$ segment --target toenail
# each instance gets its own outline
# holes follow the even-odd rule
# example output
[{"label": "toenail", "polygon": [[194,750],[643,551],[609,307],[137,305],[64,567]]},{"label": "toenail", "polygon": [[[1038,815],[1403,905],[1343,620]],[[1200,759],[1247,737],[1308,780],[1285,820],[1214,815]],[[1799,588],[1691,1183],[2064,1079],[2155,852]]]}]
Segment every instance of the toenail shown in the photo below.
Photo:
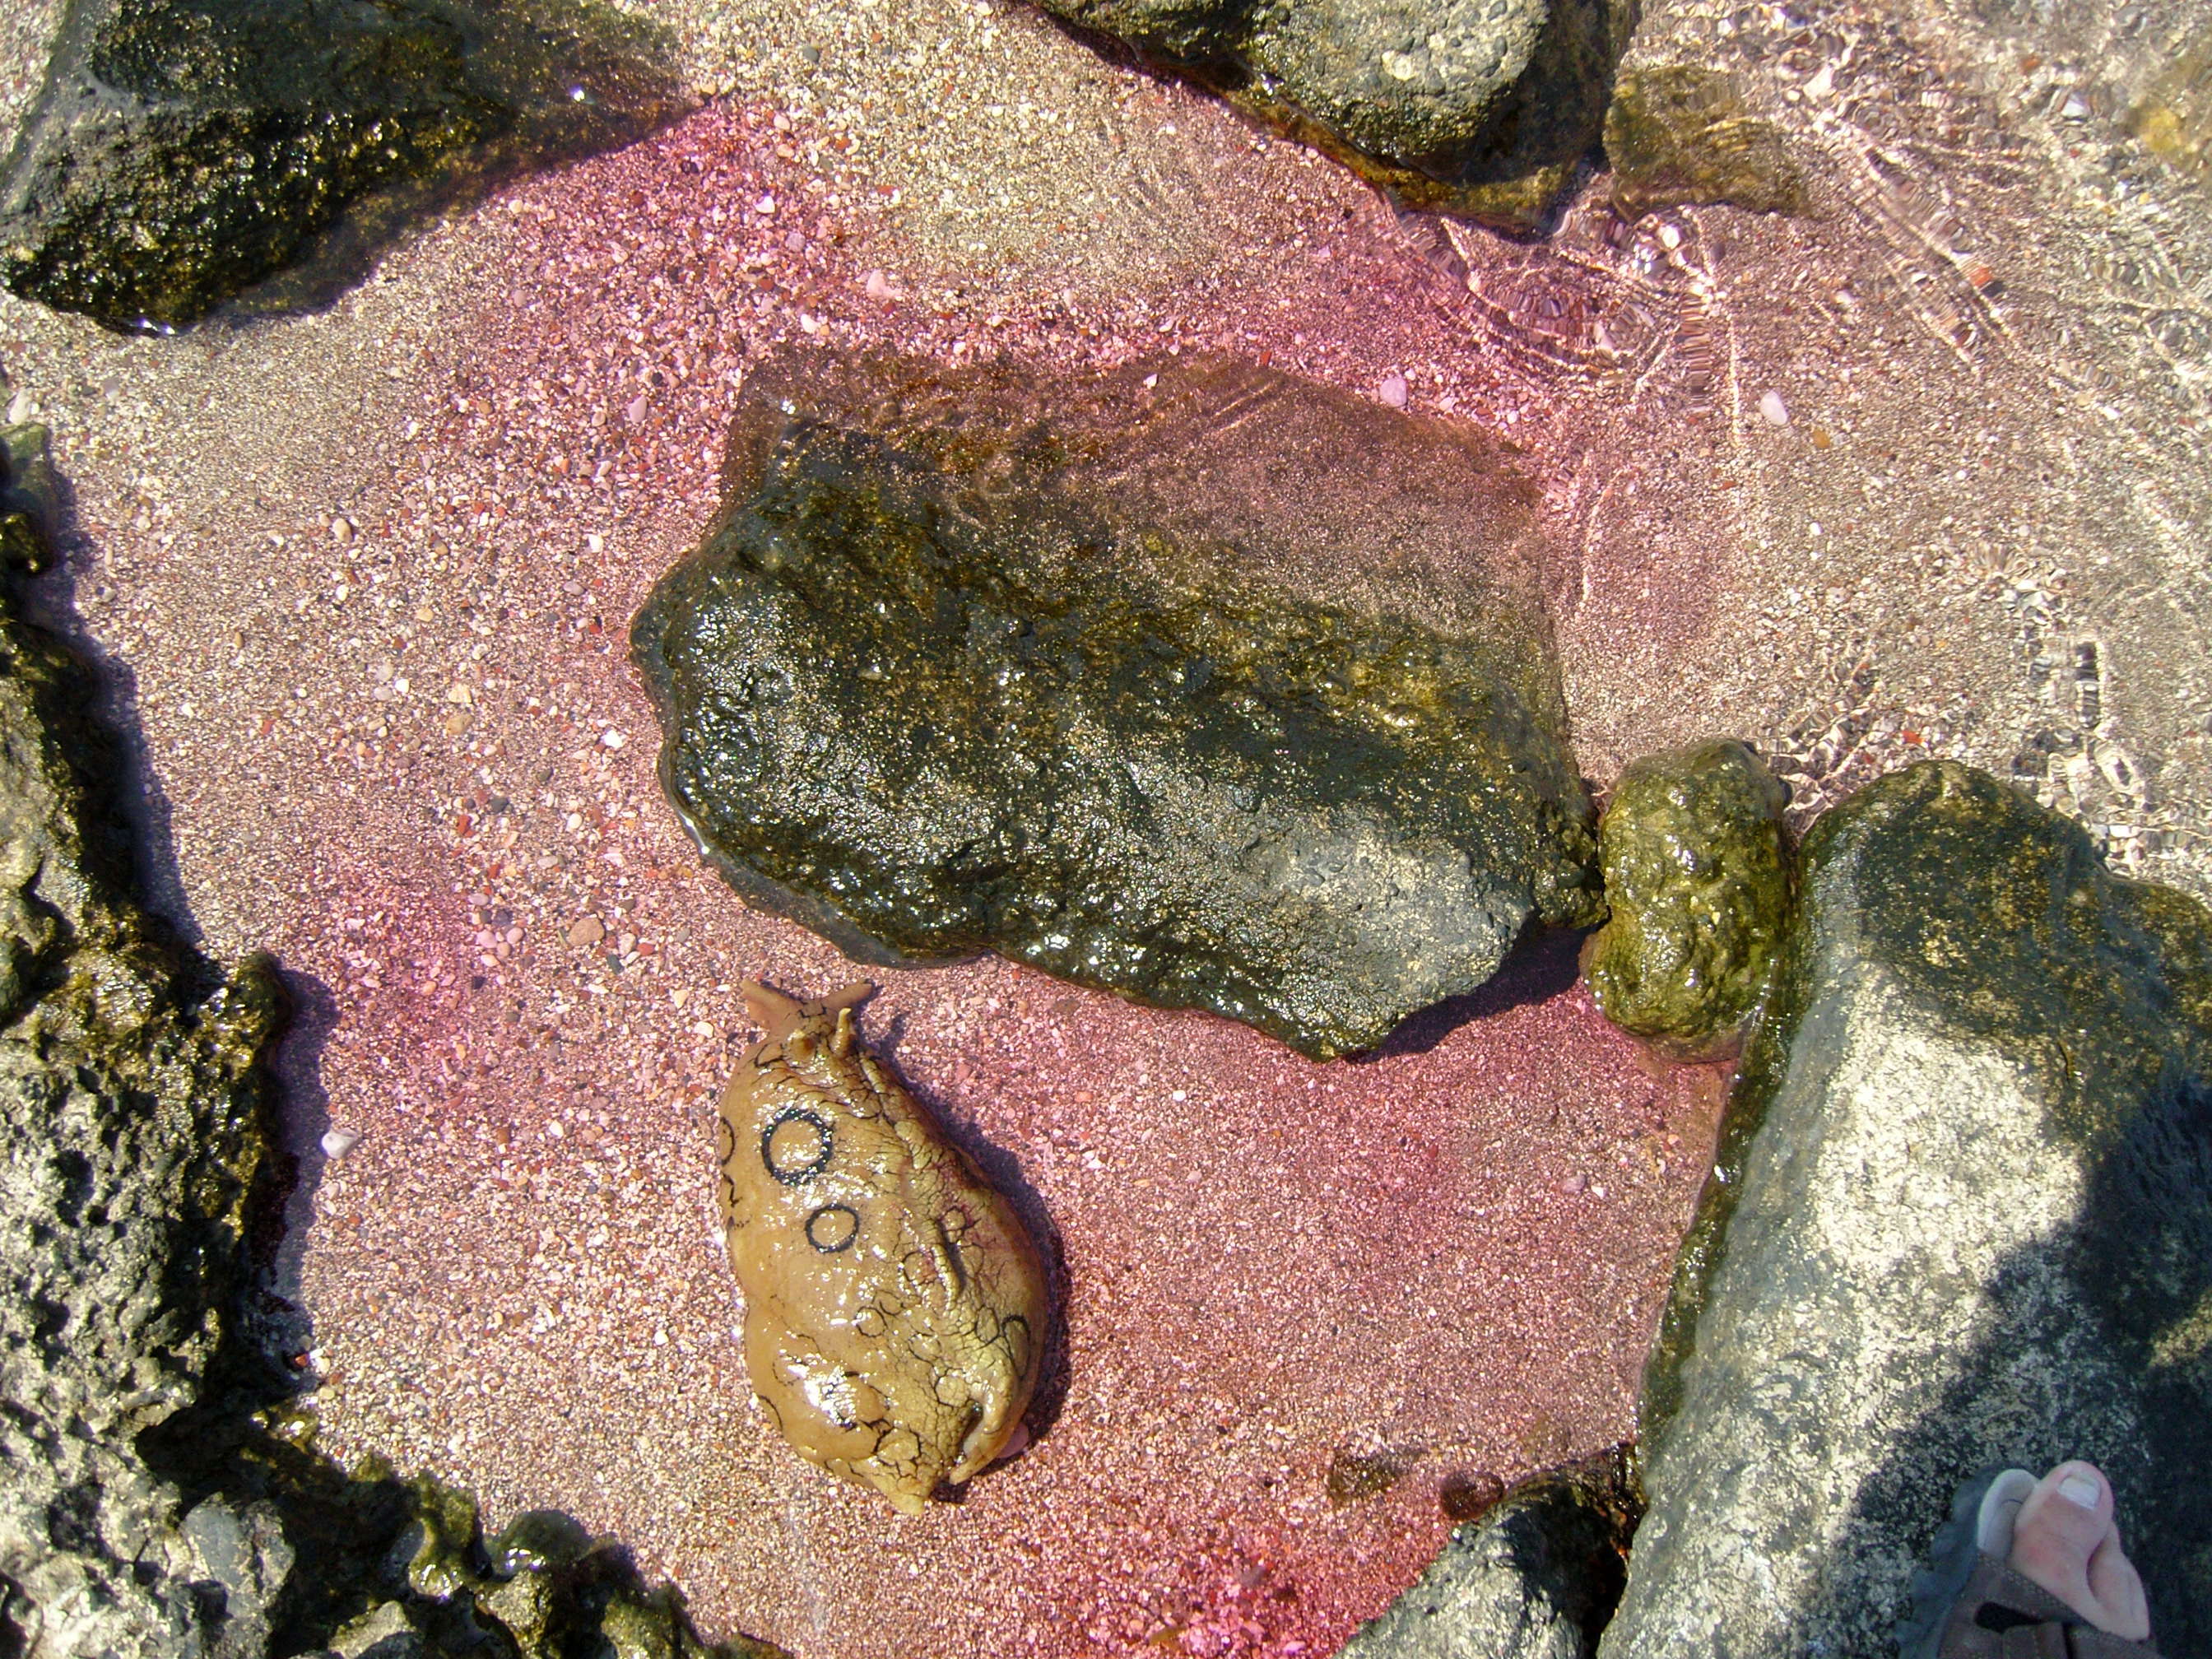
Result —
[{"label": "toenail", "polygon": [[2085,1474],[2067,1474],[2058,1484],[2057,1493],[2070,1504],[2084,1509],[2094,1509],[2101,1491],[2098,1481]]}]

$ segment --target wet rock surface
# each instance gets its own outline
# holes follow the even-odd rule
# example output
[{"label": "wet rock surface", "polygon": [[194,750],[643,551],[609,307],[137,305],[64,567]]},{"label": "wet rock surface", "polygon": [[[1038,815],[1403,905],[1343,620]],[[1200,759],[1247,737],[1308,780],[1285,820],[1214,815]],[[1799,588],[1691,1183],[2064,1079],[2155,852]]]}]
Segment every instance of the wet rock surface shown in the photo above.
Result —
[{"label": "wet rock surface", "polygon": [[2089,1458],[2109,1471],[2163,1651],[2196,1651],[2212,1636],[2212,1528],[2197,1493],[2212,1441],[2212,917],[2193,899],[2112,876],[2080,828],[1969,768],[1933,762],[1881,779],[1820,820],[1804,843],[1802,886],[1768,1014],[1753,1042],[1723,1133],[1720,1169],[1692,1234],[1646,1387],[1644,1477],[1650,1502],[1605,1654],[1887,1655],[1913,1570],[1961,1480],[1981,1467]]},{"label": "wet rock surface", "polygon": [[1434,1565],[1383,1615],[1367,1625],[1340,1650],[1343,1659],[1588,1659],[1620,1592],[1623,1553],[1633,1526],[1632,1510],[1613,1460],[1603,1460],[1533,1479],[1509,1492],[1486,1514],[1458,1528]]},{"label": "wet rock surface", "polygon": [[1373,1046],[1407,1013],[1486,981],[1529,920],[1580,926],[1597,917],[1585,799],[1569,754],[1522,485],[1500,459],[1452,432],[1258,369],[1169,365],[1058,386],[876,364],[842,378],[829,368],[755,392],[734,437],[724,512],[702,545],[656,586],[632,634],[665,732],[661,777],[680,814],[740,893],[817,929],[859,960],[944,960],[984,949],[1144,1001],[1226,1013],[1317,1056]]},{"label": "wet rock surface", "polygon": [[[20,549],[42,550],[23,514],[5,520],[10,567],[0,574],[0,1647],[14,1652],[181,1652],[200,1622],[187,1542],[174,1525],[174,1494],[135,1454],[132,1438],[189,1401],[204,1377],[221,1334],[210,1307],[240,1292],[246,1195],[264,1155],[258,1056],[276,1019],[278,992],[266,965],[249,963],[227,978],[175,951],[122,896],[131,872],[128,842],[88,807],[87,769],[107,759],[106,745],[81,720],[88,687],[79,666],[56,639],[21,619],[14,591]],[[8,507],[35,437],[8,434]]]},{"label": "wet rock surface", "polygon": [[[362,274],[379,248],[404,223],[514,168],[575,157],[639,137],[683,107],[678,82],[644,29],[580,0],[406,0],[372,6],[340,0],[73,0],[44,88],[0,181],[0,270],[15,294],[125,330],[181,326],[305,258],[310,265],[259,297],[273,308],[313,302]],[[344,234],[324,236],[349,214]]]},{"label": "wet rock surface", "polygon": [[258,1285],[253,1245],[282,1199],[264,1054],[285,1010],[273,965],[252,957],[227,975],[178,943],[137,904],[131,836],[112,799],[117,754],[86,712],[99,702],[90,674],[56,636],[23,617],[19,577],[43,560],[52,487],[38,428],[0,429],[0,1654],[234,1658],[329,1649],[347,1654],[611,1651],[642,1659],[770,1653],[755,1644],[710,1649],[698,1641],[672,1592],[647,1588],[621,1551],[559,1515],[525,1515],[488,1544],[469,1498],[426,1479],[403,1482],[374,1464],[346,1474],[313,1449],[313,1418],[298,1408],[275,1348],[287,1345],[289,1314]]},{"label": "wet rock surface", "polygon": [[1587,973],[1597,1005],[1615,1024],[1681,1057],[1710,1054],[1736,1038],[1765,993],[1790,902],[1790,853],[1783,816],[1788,793],[1750,748],[1729,738],[1692,744],[1635,762],[1622,774],[1599,829],[1609,920],[1591,943]]},{"label": "wet rock surface", "polygon": [[1604,0],[1443,0],[1443,3],[1322,0],[1296,4],[1191,4],[1188,0],[1044,0],[1047,9],[1072,22],[1121,38],[1141,52],[1226,93],[1233,101],[1343,158],[1417,206],[1442,208],[1519,230],[1538,225],[1598,141],[1614,64],[1626,44],[1635,9]]},{"label": "wet rock surface", "polygon": [[1694,64],[1667,64],[1623,70],[1604,119],[1604,149],[1612,170],[1610,195],[1616,210],[1630,220],[1676,205],[1729,204],[1755,211],[1793,214],[1804,208],[1804,180],[1778,126],[1753,114],[1734,77]]}]

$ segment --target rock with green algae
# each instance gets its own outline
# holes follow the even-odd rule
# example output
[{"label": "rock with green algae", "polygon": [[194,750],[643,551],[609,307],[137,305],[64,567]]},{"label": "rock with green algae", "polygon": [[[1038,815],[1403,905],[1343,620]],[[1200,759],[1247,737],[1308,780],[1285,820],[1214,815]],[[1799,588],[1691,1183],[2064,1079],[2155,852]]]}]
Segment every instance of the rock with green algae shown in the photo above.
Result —
[{"label": "rock with green algae", "polygon": [[1611,198],[1616,211],[1631,220],[1676,205],[1728,204],[1755,211],[1794,214],[1804,209],[1804,181],[1778,126],[1749,112],[1740,86],[1727,74],[1694,64],[1664,64],[1623,70],[1604,118],[1604,146],[1612,173]]},{"label": "rock with green algae", "polygon": [[1882,778],[1820,818],[1803,842],[1800,889],[1767,1012],[1751,1041],[1724,1123],[1717,1166],[1685,1248],[1641,1402],[1644,1481],[1650,1503],[1605,1655],[1887,1653],[1917,1562],[1960,1480],[1979,1468],[2088,1457],[2110,1473],[2164,1652],[2202,1651],[2212,1639],[2212,1517],[2201,1501],[2201,1471],[2212,1466],[2212,912],[2175,891],[2114,877],[2079,826],[1971,768],[1933,761]]},{"label": "rock with green algae", "polygon": [[1790,853],[1783,815],[1788,792],[1747,746],[1732,739],[1715,739],[1637,760],[1623,772],[1599,828],[1608,920],[1590,943],[1586,975],[1600,1010],[1613,1023],[1679,1057],[1694,1057],[1723,1050],[1737,1038],[1765,993],[1790,901]]},{"label": "rock with green algae", "polygon": [[672,1593],[644,1586],[621,1551],[558,1516],[524,1516],[487,1546],[465,1495],[374,1465],[347,1474],[313,1449],[313,1417],[288,1398],[295,1382],[266,1346],[279,1333],[256,1280],[252,1233],[283,1207],[271,1085],[260,1061],[282,1018],[283,996],[270,963],[252,957],[228,975],[192,953],[135,901],[131,836],[112,794],[118,756],[88,712],[100,702],[88,671],[60,641],[21,614],[20,578],[43,563],[57,496],[37,427],[0,428],[0,1654],[251,1659],[327,1650],[358,1654],[499,1652],[548,1659],[588,1652],[635,1659],[767,1659],[771,1648],[702,1644]]},{"label": "rock with green algae", "polygon": [[682,111],[683,96],[665,52],[643,27],[587,0],[71,0],[42,94],[26,121],[0,185],[0,271],[16,295],[125,330],[181,326],[303,260],[308,266],[259,296],[274,308],[314,302],[356,276],[402,223],[520,167],[566,160],[636,138]]},{"label": "rock with green algae", "polygon": [[953,375],[923,364],[817,362],[756,384],[735,428],[724,508],[699,548],[661,580],[635,621],[632,645],[664,726],[663,783],[702,846],[746,896],[812,927],[861,961],[933,961],[991,949],[1054,974],[1161,1006],[1210,1008],[1317,1056],[1373,1046],[1407,1013],[1486,981],[1529,921],[1584,926],[1598,915],[1586,798],[1571,759],[1543,600],[1533,489],[1474,436],[1243,365],[1164,363],[1054,383],[1006,368]]},{"label": "rock with green algae", "polygon": [[1041,0],[1048,10],[1085,27],[1118,36],[1150,58],[1221,92],[1237,106],[1335,155],[1412,206],[1448,211],[1519,232],[1540,227],[1597,145],[1615,68],[1637,15],[1631,0],[1296,0],[1286,4],[1202,3],[1184,0]]}]

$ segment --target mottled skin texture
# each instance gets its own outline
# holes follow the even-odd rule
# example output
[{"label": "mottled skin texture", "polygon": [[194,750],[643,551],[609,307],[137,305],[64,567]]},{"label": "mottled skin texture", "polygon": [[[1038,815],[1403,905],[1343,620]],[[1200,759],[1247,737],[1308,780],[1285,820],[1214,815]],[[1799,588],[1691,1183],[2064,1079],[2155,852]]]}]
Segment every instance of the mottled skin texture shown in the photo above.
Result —
[{"label": "mottled skin texture", "polygon": [[723,1096],[719,1133],[729,1253],[745,1298],[745,1351],[756,1392],[794,1449],[821,1468],[879,1490],[903,1511],[917,1514],[939,1483],[967,1480],[1012,1443],[1036,1381],[1048,1304],[1042,1261],[1015,1213],[896,1079],[857,1045],[851,1011],[873,988],[863,982],[803,1005],[750,981],[744,994],[766,1035],[747,1055]]}]

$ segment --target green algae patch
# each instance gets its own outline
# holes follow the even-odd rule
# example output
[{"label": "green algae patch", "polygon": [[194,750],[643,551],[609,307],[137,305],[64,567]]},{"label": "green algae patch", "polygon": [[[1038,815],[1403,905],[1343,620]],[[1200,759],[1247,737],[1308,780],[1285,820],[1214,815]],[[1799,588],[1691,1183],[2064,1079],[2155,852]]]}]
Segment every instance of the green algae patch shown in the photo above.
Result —
[{"label": "green algae patch", "polygon": [[1486,981],[1528,921],[1584,926],[1599,915],[1587,802],[1572,762],[1541,593],[1543,560],[1528,481],[1471,435],[1244,365],[1164,364],[1057,383],[1003,368],[966,374],[884,362],[807,365],[753,388],[733,436],[725,507],[700,547],[659,582],[633,626],[633,649],[661,717],[663,784],[703,849],[746,897],[808,925],[865,962],[939,962],[987,950],[1146,1002],[1224,1013],[1319,1057],[1373,1046],[1407,1013]]},{"label": "green algae patch", "polygon": [[1724,1050],[1738,1037],[1764,995],[1789,906],[1791,858],[1783,816],[1788,793],[1753,752],[1740,742],[1722,738],[1639,759],[1624,771],[1600,827],[1601,854],[1610,919],[1591,942],[1586,973],[1595,1001],[1609,1020],[1678,1058],[1697,1058]]},{"label": "green algae patch", "polygon": [[72,0],[40,100],[27,120],[0,186],[0,270],[18,295],[126,331],[183,326],[296,265],[257,300],[271,310],[317,303],[362,275],[377,251],[407,224],[526,167],[562,161],[631,141],[681,112],[685,104],[667,50],[644,26],[584,0]]},{"label": "green algae patch", "polygon": [[1611,198],[1617,211],[1630,221],[1675,205],[1727,204],[1759,212],[1793,214],[1803,210],[1803,179],[1777,125],[1750,114],[1731,76],[1698,66],[1677,64],[1623,71],[1604,118],[1604,146],[1612,170]]}]

